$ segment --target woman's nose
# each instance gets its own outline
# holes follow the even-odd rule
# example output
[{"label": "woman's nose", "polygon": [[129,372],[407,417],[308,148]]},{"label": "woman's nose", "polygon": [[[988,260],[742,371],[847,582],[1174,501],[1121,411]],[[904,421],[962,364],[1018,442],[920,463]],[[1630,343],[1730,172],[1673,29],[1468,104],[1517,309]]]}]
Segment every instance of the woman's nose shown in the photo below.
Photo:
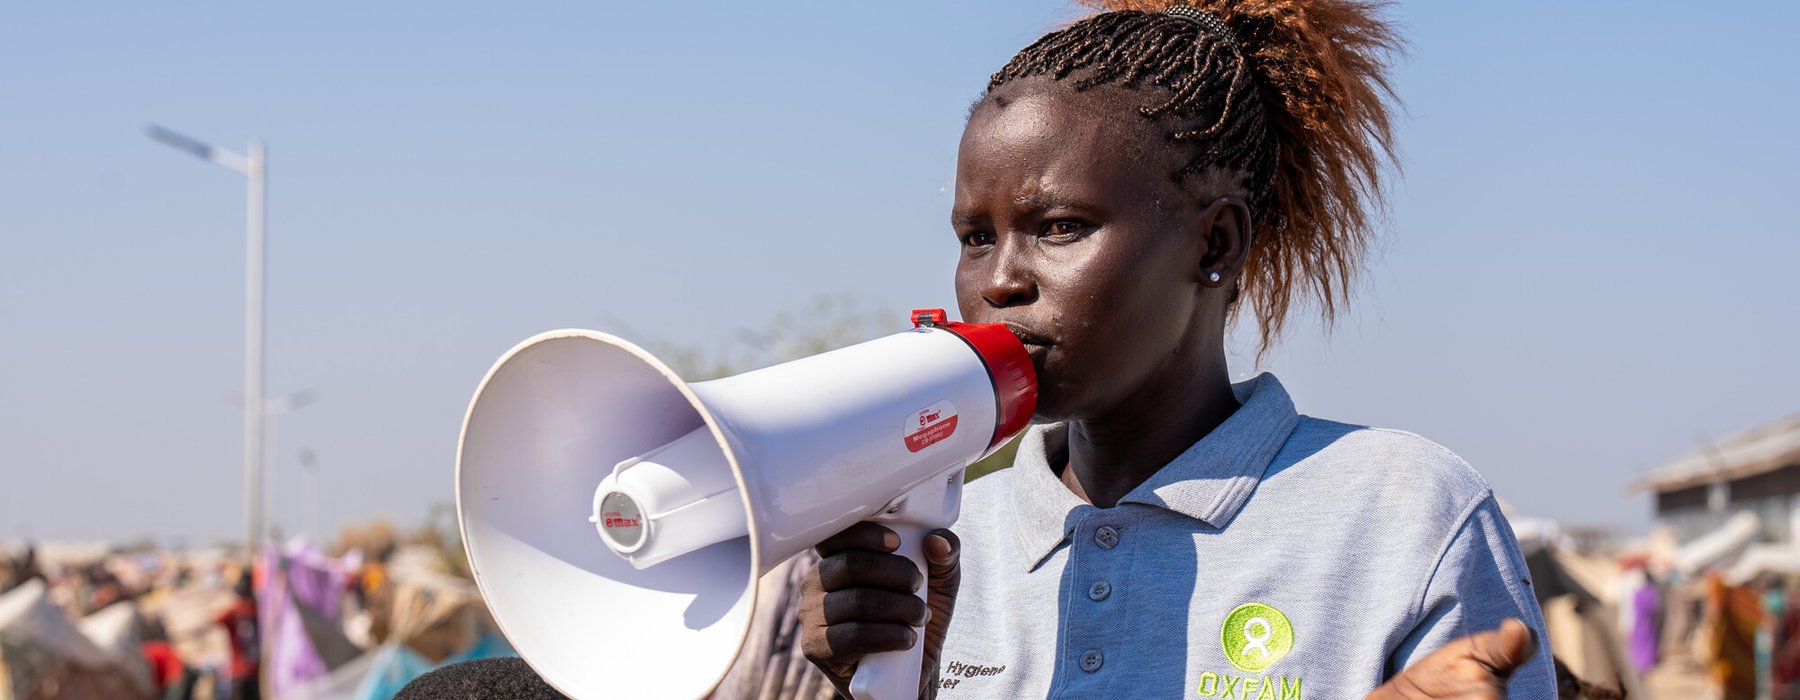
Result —
[{"label": "woman's nose", "polygon": [[1029,304],[1037,299],[1037,287],[1035,278],[1023,257],[1021,248],[1018,244],[1003,241],[994,252],[994,263],[982,291],[982,297],[991,307],[1002,308]]}]

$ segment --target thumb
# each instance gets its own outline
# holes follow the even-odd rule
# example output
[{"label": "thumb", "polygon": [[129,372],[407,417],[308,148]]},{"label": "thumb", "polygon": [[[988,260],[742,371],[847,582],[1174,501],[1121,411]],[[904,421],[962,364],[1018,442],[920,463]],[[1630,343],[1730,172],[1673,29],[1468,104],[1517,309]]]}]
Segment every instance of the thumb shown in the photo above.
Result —
[{"label": "thumb", "polygon": [[1506,678],[1534,657],[1538,646],[1535,631],[1516,618],[1508,618],[1496,629],[1468,637],[1471,659],[1484,667],[1498,678]]},{"label": "thumb", "polygon": [[[925,535],[923,545],[928,571],[928,577],[934,593],[941,589],[943,581],[960,582],[960,539],[948,529],[939,529]],[[955,590],[953,586],[947,590],[953,594]]]},{"label": "thumb", "polygon": [[948,529],[939,529],[927,534],[923,541],[928,583],[927,605],[930,615],[925,631],[925,654],[928,664],[935,669],[953,611],[960,582],[960,539]]}]

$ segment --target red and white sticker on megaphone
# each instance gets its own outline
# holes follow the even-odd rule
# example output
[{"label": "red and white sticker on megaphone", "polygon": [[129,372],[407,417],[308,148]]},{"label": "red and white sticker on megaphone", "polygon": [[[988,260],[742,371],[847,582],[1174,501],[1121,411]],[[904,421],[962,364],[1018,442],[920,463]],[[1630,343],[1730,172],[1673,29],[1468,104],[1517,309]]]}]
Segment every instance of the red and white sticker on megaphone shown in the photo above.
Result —
[{"label": "red and white sticker on megaphone", "polygon": [[957,427],[958,417],[954,404],[944,400],[918,411],[908,417],[903,432],[904,440],[908,450],[915,453],[924,449],[953,435]]}]

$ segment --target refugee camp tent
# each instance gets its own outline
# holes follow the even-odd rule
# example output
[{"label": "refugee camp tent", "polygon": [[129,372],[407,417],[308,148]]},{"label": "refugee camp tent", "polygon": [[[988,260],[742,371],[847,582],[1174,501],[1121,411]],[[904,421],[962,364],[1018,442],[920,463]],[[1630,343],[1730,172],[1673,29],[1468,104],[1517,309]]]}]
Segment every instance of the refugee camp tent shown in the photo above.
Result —
[{"label": "refugee camp tent", "polygon": [[101,698],[132,700],[149,698],[148,688],[92,641],[51,602],[41,580],[32,580],[0,596],[0,700],[48,700],[56,698]]},{"label": "refugee camp tent", "polygon": [[[448,573],[443,552],[430,547],[410,546],[399,549],[386,563],[385,597],[391,600],[379,625],[385,632],[385,642],[343,662],[332,662],[328,672],[285,685],[277,700],[387,700],[418,676],[448,664],[516,654],[497,630],[472,581]],[[321,659],[332,654],[317,643],[333,635],[324,635],[314,621],[301,620]],[[330,612],[316,602],[294,609]],[[339,630],[348,622],[339,618]]]},{"label": "refugee camp tent", "polygon": [[1761,576],[1768,575],[1795,576],[1800,574],[1800,547],[1792,544],[1753,544],[1746,548],[1744,552],[1725,574],[1725,579],[1728,584],[1738,586],[1748,583]]},{"label": "refugee camp tent", "polygon": [[296,684],[291,690],[280,695],[276,700],[351,700],[358,697],[357,690],[370,675],[380,657],[379,650],[371,650],[333,669],[327,675]]},{"label": "refugee camp tent", "polygon": [[499,633],[472,581],[428,570],[424,567],[395,566],[395,588],[389,642],[369,653],[374,655],[369,674],[352,697],[356,700],[384,700],[391,697],[412,680],[425,673],[448,664],[517,654]]},{"label": "refugee camp tent", "polygon": [[150,669],[142,651],[141,618],[136,603],[129,601],[120,601],[89,615],[77,622],[77,628],[86,637],[113,663],[126,671],[147,693],[151,691]]},{"label": "refugee camp tent", "polygon": [[1616,624],[1618,616],[1613,607],[1618,575],[1616,565],[1606,559],[1585,557],[1566,547],[1569,541],[1553,523],[1521,519],[1520,545],[1526,561],[1531,585],[1544,615],[1549,646],[1558,661],[1582,681],[1611,690],[1624,690],[1627,698],[1645,697],[1641,680],[1628,661]]},{"label": "refugee camp tent", "polygon": [[1675,554],[1675,569],[1684,576],[1696,577],[1712,567],[1726,563],[1743,552],[1748,545],[1755,540],[1762,529],[1762,522],[1756,514],[1746,511],[1734,515],[1722,525],[1682,545]]},{"label": "refugee camp tent", "polygon": [[263,550],[263,583],[258,595],[259,617],[265,642],[264,674],[266,686],[275,697],[285,697],[298,688],[322,677],[356,658],[361,652],[344,634],[342,613],[345,594],[353,571],[360,563],[360,557],[354,554],[344,559],[329,557],[301,537],[284,544]]}]

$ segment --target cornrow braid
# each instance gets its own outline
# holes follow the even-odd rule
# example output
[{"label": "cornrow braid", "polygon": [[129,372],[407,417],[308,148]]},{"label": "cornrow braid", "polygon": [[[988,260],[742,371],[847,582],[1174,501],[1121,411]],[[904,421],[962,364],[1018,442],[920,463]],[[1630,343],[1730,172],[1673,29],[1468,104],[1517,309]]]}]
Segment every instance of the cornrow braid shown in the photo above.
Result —
[{"label": "cornrow braid", "polygon": [[[1165,99],[1138,106],[1139,115],[1171,125],[1169,142],[1189,155],[1172,176],[1178,183],[1198,174],[1226,188],[1206,196],[1243,195],[1257,221],[1249,261],[1237,284],[1257,317],[1262,351],[1278,340],[1295,301],[1314,300],[1328,325],[1349,298],[1371,236],[1372,218],[1384,209],[1383,168],[1396,162],[1387,103],[1395,98],[1385,75],[1388,56],[1400,48],[1396,32],[1378,16],[1386,3],[1373,0],[1079,0],[1104,12],[1047,34],[1017,54],[989,80],[988,92],[1021,78],[1043,75],[1082,90],[1105,84],[1162,90]],[[1173,5],[1191,5],[1178,17],[1164,12]]]}]

